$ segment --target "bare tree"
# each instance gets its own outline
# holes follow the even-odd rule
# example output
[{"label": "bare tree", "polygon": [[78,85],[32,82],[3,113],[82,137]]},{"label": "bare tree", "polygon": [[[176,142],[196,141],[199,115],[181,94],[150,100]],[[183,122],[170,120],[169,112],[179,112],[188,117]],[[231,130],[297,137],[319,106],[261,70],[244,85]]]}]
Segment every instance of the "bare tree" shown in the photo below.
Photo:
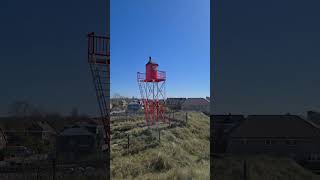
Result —
[{"label": "bare tree", "polygon": [[17,101],[13,102],[13,103],[9,105],[9,113],[14,116],[19,117],[24,117],[32,115],[35,111],[35,109],[33,105],[32,105],[27,101]]},{"label": "bare tree", "polygon": [[114,93],[112,97],[112,98],[117,99],[121,97],[122,96],[118,93]]}]

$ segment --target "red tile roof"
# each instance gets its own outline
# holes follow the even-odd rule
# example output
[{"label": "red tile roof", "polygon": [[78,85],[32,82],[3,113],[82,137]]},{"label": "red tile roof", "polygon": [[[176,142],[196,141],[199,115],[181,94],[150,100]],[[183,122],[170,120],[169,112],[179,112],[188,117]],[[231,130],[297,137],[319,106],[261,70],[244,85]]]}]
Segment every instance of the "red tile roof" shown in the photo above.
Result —
[{"label": "red tile roof", "polygon": [[183,106],[198,105],[210,105],[209,101],[203,98],[188,98],[188,100],[187,98],[183,104]]}]

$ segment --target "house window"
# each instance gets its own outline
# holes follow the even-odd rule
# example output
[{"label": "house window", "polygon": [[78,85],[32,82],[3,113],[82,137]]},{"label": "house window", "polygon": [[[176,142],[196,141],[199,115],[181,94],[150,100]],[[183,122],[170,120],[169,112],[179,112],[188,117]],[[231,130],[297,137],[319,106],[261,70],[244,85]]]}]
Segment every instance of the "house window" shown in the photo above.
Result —
[{"label": "house window", "polygon": [[274,143],[273,140],[269,139],[266,139],[265,142],[266,145],[272,145]]},{"label": "house window", "polygon": [[319,161],[320,159],[320,158],[319,154],[314,153],[310,154],[310,156],[308,158],[309,161]]},{"label": "house window", "polygon": [[241,144],[246,145],[244,144],[248,144],[248,143],[247,139],[241,139]]},{"label": "house window", "polygon": [[286,142],[286,144],[292,146],[297,144],[297,141],[294,139],[287,139]]}]

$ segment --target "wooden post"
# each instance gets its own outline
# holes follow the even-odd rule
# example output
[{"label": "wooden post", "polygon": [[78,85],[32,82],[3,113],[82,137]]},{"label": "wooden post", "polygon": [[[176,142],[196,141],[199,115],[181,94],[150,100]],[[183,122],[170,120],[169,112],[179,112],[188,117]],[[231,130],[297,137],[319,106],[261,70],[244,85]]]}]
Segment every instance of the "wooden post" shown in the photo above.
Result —
[{"label": "wooden post", "polygon": [[130,140],[130,136],[129,133],[127,137],[128,138],[127,149],[129,155]]},{"label": "wooden post", "polygon": [[37,159],[38,159],[37,166],[36,175],[36,179],[39,180],[40,176],[39,178],[39,173],[40,169],[39,164],[40,156],[39,158],[40,150],[40,149],[37,145],[37,154],[38,152]]},{"label": "wooden post", "polygon": [[38,180],[39,180],[39,165],[37,165],[36,178]]},{"label": "wooden post", "polygon": [[248,180],[247,171],[247,164],[246,160],[244,160],[243,169],[243,180]]},{"label": "wooden post", "polygon": [[126,121],[128,121],[128,111],[126,111]]},{"label": "wooden post", "polygon": [[187,125],[188,117],[188,113],[186,111],[186,123]]},{"label": "wooden post", "polygon": [[158,132],[159,134],[159,145],[161,141],[160,142],[161,132],[161,131],[160,128]]},{"label": "wooden post", "polygon": [[52,161],[53,173],[53,180],[56,180],[56,160],[54,157]]},{"label": "wooden post", "polygon": [[26,177],[25,170],[25,158],[23,158],[22,171],[23,176]]}]

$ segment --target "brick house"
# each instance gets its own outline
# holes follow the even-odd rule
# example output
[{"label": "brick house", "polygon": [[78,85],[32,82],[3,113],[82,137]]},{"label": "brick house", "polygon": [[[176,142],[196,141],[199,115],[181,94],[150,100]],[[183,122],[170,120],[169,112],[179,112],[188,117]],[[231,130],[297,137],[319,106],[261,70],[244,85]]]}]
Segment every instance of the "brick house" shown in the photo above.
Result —
[{"label": "brick house", "polygon": [[34,137],[40,139],[45,142],[47,142],[53,144],[55,140],[56,136],[56,131],[45,121],[36,121],[32,123],[26,128],[26,132],[28,136]]},{"label": "brick house", "polygon": [[182,110],[189,111],[197,111],[206,112],[210,112],[210,103],[207,99],[203,98],[187,98],[182,105]]},{"label": "brick house", "polygon": [[183,102],[184,103],[186,99],[187,98],[167,98],[166,101],[167,108],[168,107],[171,109],[177,110],[181,110]]},{"label": "brick house", "polygon": [[57,150],[60,155],[67,157],[68,160],[74,160],[80,157],[83,155],[89,154],[93,152],[95,148],[95,134],[89,131],[87,128],[78,126],[79,125],[75,125],[71,127],[67,127],[61,131],[57,139]]},{"label": "brick house", "polygon": [[302,162],[311,163],[320,163],[320,130],[318,126],[311,122],[295,115],[249,115],[240,125],[231,130],[226,151],[228,153],[246,154],[259,153],[286,156]]}]

